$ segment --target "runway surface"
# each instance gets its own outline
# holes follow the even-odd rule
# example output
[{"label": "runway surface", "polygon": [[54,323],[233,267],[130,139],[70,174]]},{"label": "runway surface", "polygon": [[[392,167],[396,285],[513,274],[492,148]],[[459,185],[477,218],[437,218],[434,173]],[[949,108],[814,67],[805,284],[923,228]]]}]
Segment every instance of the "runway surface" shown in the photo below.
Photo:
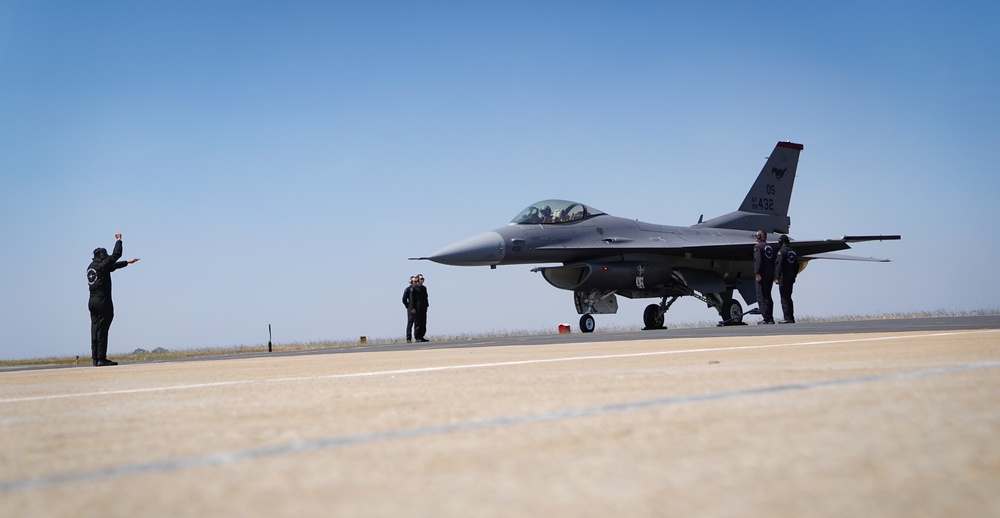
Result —
[{"label": "runway surface", "polygon": [[909,516],[1000,515],[1000,449],[995,442],[1000,433],[1000,317],[965,317],[940,319],[593,334],[370,347],[333,351],[75,368],[0,372],[0,508],[5,516],[270,516],[274,515],[393,516],[627,515]]}]

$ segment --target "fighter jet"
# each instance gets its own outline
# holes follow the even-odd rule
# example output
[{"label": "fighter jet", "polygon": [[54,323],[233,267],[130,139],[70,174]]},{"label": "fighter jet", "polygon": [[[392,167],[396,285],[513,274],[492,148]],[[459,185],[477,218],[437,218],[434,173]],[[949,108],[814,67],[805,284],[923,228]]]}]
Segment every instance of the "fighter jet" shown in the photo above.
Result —
[{"label": "fighter jet", "polygon": [[[733,296],[737,291],[748,306],[756,304],[753,252],[755,231],[763,230],[770,234],[788,234],[790,225],[788,211],[799,155],[805,146],[790,142],[778,142],[737,211],[688,226],[659,225],[610,215],[591,206],[567,200],[551,199],[529,205],[505,226],[449,245],[426,257],[410,258],[448,265],[469,266],[562,263],[532,268],[555,288],[572,291],[583,333],[595,330],[594,314],[617,314],[617,294],[631,299],[660,298],[660,303],[646,306],[643,317],[645,329],[662,329],[666,312],[679,297],[692,296],[718,311],[724,325],[742,324],[743,316],[750,313]],[[851,248],[848,243],[901,239],[899,235],[844,236],[838,239],[793,242],[803,270],[810,260],[820,258],[888,262],[887,260],[830,253]]]}]

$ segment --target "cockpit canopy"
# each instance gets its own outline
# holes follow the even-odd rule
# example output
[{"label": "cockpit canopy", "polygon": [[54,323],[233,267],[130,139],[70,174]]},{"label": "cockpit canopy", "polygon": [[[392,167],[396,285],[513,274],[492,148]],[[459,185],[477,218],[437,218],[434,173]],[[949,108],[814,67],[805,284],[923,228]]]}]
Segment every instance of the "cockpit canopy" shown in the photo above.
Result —
[{"label": "cockpit canopy", "polygon": [[524,209],[512,220],[510,224],[553,224],[573,222],[604,214],[603,212],[580,203],[565,200],[551,199],[538,202]]}]

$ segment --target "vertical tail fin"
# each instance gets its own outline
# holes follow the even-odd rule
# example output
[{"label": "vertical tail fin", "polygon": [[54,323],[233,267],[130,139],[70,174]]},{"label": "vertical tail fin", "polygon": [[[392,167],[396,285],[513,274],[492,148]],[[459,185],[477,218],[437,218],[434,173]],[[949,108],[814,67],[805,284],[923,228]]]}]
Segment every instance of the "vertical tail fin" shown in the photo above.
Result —
[{"label": "vertical tail fin", "polygon": [[724,228],[740,230],[764,230],[770,232],[789,233],[790,219],[787,215],[800,152],[804,149],[804,145],[790,142],[778,142],[748,193],[738,211],[714,218],[695,226],[699,227]]},{"label": "vertical tail fin", "polygon": [[744,212],[783,216],[787,216],[800,152],[804,149],[804,145],[788,142],[778,142],[758,176],[739,209]]}]

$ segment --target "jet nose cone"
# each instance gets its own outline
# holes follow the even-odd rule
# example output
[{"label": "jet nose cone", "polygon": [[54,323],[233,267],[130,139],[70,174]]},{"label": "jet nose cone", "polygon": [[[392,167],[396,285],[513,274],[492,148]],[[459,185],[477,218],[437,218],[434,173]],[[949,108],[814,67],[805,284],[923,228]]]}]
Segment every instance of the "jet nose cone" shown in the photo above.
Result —
[{"label": "jet nose cone", "polygon": [[495,265],[504,259],[505,252],[504,241],[501,235],[494,231],[489,231],[463,240],[443,248],[426,259],[442,264],[460,266],[472,266]]}]

